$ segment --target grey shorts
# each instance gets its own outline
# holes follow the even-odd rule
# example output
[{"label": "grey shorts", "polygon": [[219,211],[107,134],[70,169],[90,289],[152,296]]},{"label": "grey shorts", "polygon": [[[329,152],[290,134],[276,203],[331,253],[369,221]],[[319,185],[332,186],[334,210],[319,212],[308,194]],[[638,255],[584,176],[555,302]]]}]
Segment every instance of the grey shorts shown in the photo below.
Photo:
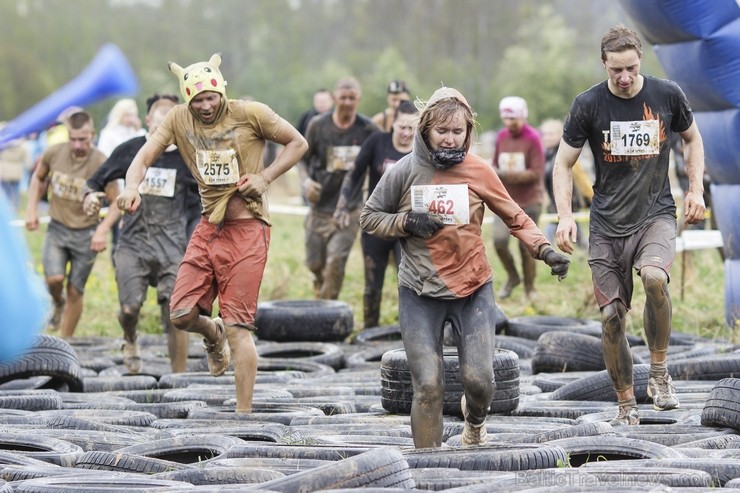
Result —
[{"label": "grey shorts", "polygon": [[668,216],[658,216],[647,221],[640,229],[630,236],[620,237],[610,237],[591,232],[589,236],[589,257],[588,262],[591,268],[594,291],[600,309],[616,300],[622,301],[629,310],[633,292],[633,269],[639,273],[643,267],[650,266],[661,268],[670,277],[670,271],[675,257],[677,220]]},{"label": "grey shorts", "polygon": [[149,285],[157,288],[157,300],[159,304],[169,303],[177,274],[181,256],[179,255],[164,263],[140,252],[135,252],[127,248],[118,247],[115,252],[114,256],[119,302],[122,306],[140,307],[146,298]]},{"label": "grey shorts", "polygon": [[44,243],[42,258],[44,273],[45,277],[65,276],[67,272],[67,265],[71,264],[68,276],[68,283],[75,287],[80,293],[84,292],[85,285],[92,270],[97,253],[91,249],[91,242],[96,226],[80,229],[71,229],[56,221],[52,220],[49,224]]}]

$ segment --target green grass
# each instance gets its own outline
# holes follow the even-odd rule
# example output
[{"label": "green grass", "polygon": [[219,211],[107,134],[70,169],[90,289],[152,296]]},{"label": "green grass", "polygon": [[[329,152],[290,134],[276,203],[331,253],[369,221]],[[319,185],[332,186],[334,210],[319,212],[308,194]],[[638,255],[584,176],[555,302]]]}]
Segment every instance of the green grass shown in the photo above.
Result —
[{"label": "green grass", "polygon": [[[673,267],[670,286],[673,303],[673,328],[677,331],[738,342],[740,338],[726,326],[724,318],[724,266],[716,250],[699,250],[687,253],[683,294],[681,300],[682,256],[678,254]],[[570,272],[566,280],[559,282],[549,274],[549,268],[538,262],[536,285],[539,296],[536,302],[529,302],[524,295],[522,287],[518,287],[509,299],[498,301],[508,318],[520,316],[545,315],[599,319],[599,314],[592,291],[590,274],[585,251],[577,250],[572,257]],[[260,295],[260,301],[283,299],[313,299],[312,277],[304,264],[303,217],[298,215],[273,214],[272,241]],[[98,256],[86,288],[84,312],[76,331],[76,336],[100,336],[121,337],[121,330],[116,319],[118,309],[117,290],[109,250]],[[362,329],[362,297],[364,282],[361,250],[358,239],[351,253],[340,298],[351,306],[355,315],[355,330]],[[397,279],[395,269],[389,267],[386,274],[381,315],[381,325],[398,323]],[[639,278],[635,277],[635,291],[628,319],[628,332],[642,336],[644,293]],[[139,329],[143,333],[160,333],[159,312],[154,291],[151,287],[142,312]],[[485,225],[483,234],[494,273],[494,290],[498,290],[506,277],[493,249],[490,225]],[[297,196],[294,184],[282,176],[271,196],[271,203],[284,203]],[[45,227],[39,232],[25,234],[37,271],[41,273],[41,249]],[[511,247],[517,257],[516,240],[512,238]]]}]

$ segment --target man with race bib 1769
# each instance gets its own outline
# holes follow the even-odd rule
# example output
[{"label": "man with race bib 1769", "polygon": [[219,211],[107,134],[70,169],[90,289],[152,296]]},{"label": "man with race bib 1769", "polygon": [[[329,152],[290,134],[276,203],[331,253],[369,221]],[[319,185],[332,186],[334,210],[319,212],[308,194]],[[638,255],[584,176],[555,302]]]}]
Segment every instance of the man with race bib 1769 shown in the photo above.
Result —
[{"label": "man with race bib 1769", "polygon": [[647,390],[655,410],[669,410],[680,406],[667,367],[666,359],[671,329],[672,306],[668,286],[670,269],[675,256],[677,227],[676,210],[669,180],[669,159],[671,136],[676,131],[685,142],[685,154],[690,186],[684,200],[685,220],[692,224],[704,218],[703,183],[704,156],[702,139],[683,91],[674,82],[640,74],[642,47],[638,34],[622,24],[608,30],[601,40],[601,58],[608,78],[577,96],[568,115],[554,166],[553,183],[559,221],[556,235],[558,247],[566,253],[572,253],[578,230],[572,212],[573,168],[584,144],[588,142],[594,157],[595,180],[591,205],[588,261],[591,268],[594,293],[601,311],[603,348],[605,363],[619,403],[618,416],[611,421],[611,425],[637,425],[640,419],[634,392],[633,362],[626,336],[626,318],[633,292],[633,268],[640,276],[646,296],[643,318],[645,334],[651,357]]}]

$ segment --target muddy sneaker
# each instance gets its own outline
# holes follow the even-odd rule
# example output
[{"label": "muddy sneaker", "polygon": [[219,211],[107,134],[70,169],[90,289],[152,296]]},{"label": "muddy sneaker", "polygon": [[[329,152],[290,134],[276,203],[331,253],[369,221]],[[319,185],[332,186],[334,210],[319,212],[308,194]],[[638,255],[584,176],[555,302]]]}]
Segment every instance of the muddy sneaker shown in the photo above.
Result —
[{"label": "muddy sneaker", "polygon": [[671,376],[666,372],[659,376],[650,376],[648,381],[647,392],[648,396],[653,399],[653,408],[658,411],[675,409],[679,407],[679,402],[675,393],[675,389],[673,385]]},{"label": "muddy sneaker", "polygon": [[639,425],[640,421],[637,405],[629,404],[619,406],[619,412],[616,418],[609,421],[609,424],[613,426]]},{"label": "muddy sneaker", "polygon": [[475,425],[469,422],[467,418],[468,414],[465,395],[463,395],[461,401],[461,407],[463,415],[465,418],[465,422],[463,432],[461,438],[461,443],[463,447],[481,445],[487,445],[487,431],[485,421],[481,424]]},{"label": "muddy sneaker", "polygon": [[207,353],[207,360],[209,371],[212,376],[219,376],[225,373],[229,366],[231,357],[230,353],[230,349],[225,336],[225,331],[223,322],[221,318],[214,318],[213,321],[216,325],[219,334],[217,341],[213,343],[209,343],[204,338],[204,348]]},{"label": "muddy sneaker", "polygon": [[137,340],[133,342],[125,341],[122,348],[123,352],[123,362],[127,369],[132,374],[138,374],[141,369],[140,347]]},{"label": "muddy sneaker", "polygon": [[65,306],[67,300],[62,300],[61,303],[54,302],[54,307],[52,315],[47,325],[47,329],[50,331],[54,331],[58,330],[59,326]]}]

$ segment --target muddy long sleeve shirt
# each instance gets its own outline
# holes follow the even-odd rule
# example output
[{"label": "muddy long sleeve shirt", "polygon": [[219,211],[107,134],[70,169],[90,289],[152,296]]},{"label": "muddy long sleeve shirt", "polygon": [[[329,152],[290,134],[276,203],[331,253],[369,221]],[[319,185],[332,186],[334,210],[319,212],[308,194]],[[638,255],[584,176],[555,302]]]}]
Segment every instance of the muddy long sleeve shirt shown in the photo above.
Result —
[{"label": "muddy long sleeve shirt", "polygon": [[[541,246],[549,243],[537,226],[511,197],[490,165],[477,156],[469,153],[463,162],[446,170],[439,170],[434,167],[430,153],[421,137],[417,132],[412,153],[401,159],[385,173],[364,206],[360,220],[361,227],[369,233],[384,239],[400,238],[403,254],[398,276],[400,285],[414,290],[417,294],[443,299],[453,299],[469,296],[484,284],[492,280],[492,270],[486,255],[481,226],[486,207],[499,216],[508,226],[512,235],[524,243],[532,256],[537,259]],[[411,235],[403,228],[406,215],[410,211],[439,213],[446,225],[426,239]]]}]

